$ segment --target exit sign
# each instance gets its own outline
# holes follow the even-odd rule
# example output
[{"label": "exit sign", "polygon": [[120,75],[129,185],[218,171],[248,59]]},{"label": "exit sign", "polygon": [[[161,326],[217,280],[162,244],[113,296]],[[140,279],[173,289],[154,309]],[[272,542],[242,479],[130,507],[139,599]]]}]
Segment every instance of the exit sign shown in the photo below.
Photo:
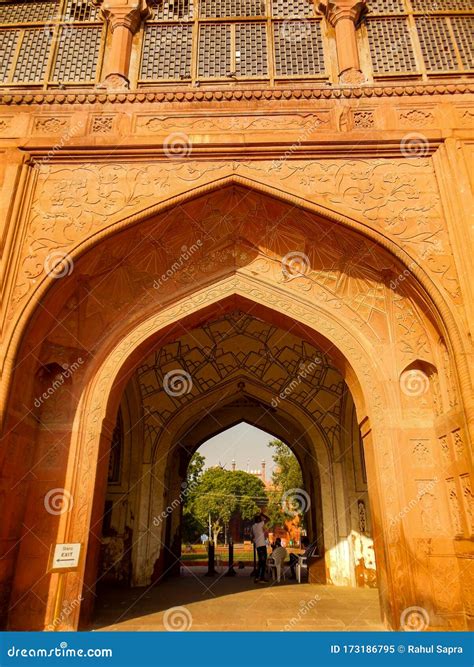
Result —
[{"label": "exit sign", "polygon": [[65,544],[55,544],[51,566],[51,571],[56,572],[60,572],[68,570],[74,570],[78,568],[81,554],[81,543],[69,543]]}]

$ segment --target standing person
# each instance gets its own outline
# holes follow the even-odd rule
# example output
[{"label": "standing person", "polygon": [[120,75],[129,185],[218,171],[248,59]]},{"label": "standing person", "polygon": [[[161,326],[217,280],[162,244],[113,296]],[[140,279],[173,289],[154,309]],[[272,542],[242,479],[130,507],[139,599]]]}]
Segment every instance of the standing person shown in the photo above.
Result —
[{"label": "standing person", "polygon": [[253,541],[256,547],[258,560],[257,565],[257,569],[255,583],[266,583],[267,581],[265,578],[267,553],[265,529],[265,522],[269,520],[269,517],[262,513],[255,516],[251,531]]}]

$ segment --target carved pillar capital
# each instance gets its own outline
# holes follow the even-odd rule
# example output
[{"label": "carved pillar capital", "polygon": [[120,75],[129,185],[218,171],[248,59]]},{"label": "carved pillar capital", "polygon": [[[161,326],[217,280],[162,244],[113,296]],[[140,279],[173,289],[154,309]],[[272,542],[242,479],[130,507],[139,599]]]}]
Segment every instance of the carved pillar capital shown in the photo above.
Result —
[{"label": "carved pillar capital", "polygon": [[136,33],[140,26],[142,21],[150,16],[151,12],[147,0],[92,0],[93,4],[101,8],[101,13],[108,22],[113,33],[117,27],[123,27],[129,30],[132,34]]},{"label": "carved pillar capital", "polygon": [[103,87],[117,89],[130,87],[128,77],[133,36],[139,29],[143,20],[147,18],[151,13],[147,0],[92,0],[93,4],[101,8],[101,14],[108,23],[112,34],[111,44],[106,56],[106,64],[104,70]]},{"label": "carved pillar capital", "polygon": [[324,14],[331,25],[336,26],[337,22],[342,19],[349,19],[356,26],[367,11],[367,5],[366,0],[320,0],[318,7],[320,11]]},{"label": "carved pillar capital", "polygon": [[340,81],[344,83],[358,84],[364,81],[364,77],[360,69],[360,63],[356,35],[356,27],[367,10],[366,0],[320,0],[318,8],[325,16],[327,20],[335,29]]}]

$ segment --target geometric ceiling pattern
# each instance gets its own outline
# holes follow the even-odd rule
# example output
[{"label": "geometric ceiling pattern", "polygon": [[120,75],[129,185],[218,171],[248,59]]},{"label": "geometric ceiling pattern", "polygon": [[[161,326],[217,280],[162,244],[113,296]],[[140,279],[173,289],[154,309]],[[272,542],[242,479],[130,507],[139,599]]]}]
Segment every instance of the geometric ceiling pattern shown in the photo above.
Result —
[{"label": "geometric ceiling pattern", "polygon": [[210,390],[223,389],[218,393],[220,404],[225,400],[226,391],[235,395],[236,384],[241,379],[262,385],[271,391],[272,398],[268,405],[268,410],[277,410],[282,401],[294,402],[309,413],[314,421],[318,422],[332,445],[339,432],[343,398],[347,389],[343,379],[338,370],[331,365],[329,358],[315,347],[292,334],[247,313],[235,310],[186,333],[177,340],[158,348],[136,371],[142,399],[147,435],[155,442],[168,422],[177,412],[199,396]]}]

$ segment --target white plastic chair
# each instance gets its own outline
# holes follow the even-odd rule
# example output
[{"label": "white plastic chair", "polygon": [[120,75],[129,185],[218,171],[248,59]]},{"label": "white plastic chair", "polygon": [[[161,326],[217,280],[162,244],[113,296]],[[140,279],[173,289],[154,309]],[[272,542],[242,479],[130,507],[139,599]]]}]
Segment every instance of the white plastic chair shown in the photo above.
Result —
[{"label": "white plastic chair", "polygon": [[286,580],[284,564],[279,560],[272,557],[267,558],[267,565],[271,573],[273,580],[277,580],[278,584],[281,580],[282,577],[284,581]]},{"label": "white plastic chair", "polygon": [[301,573],[303,568],[307,568],[308,566],[307,561],[307,557],[302,555],[298,555],[298,560],[296,564],[296,575],[298,583],[301,583]]}]

